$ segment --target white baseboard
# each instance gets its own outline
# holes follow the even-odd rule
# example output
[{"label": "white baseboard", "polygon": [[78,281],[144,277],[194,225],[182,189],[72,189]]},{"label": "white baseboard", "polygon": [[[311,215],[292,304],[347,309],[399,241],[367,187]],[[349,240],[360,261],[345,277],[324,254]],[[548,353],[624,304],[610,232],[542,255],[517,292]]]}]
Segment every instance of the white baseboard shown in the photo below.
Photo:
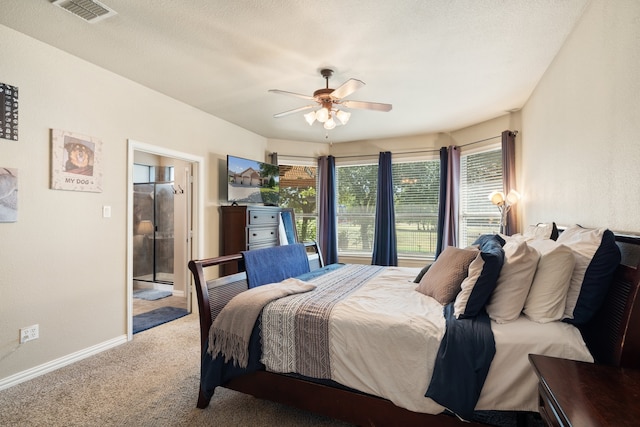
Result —
[{"label": "white baseboard", "polygon": [[2,379],[0,379],[0,391],[58,369],[117,346],[127,342],[127,335],[120,336],[93,346],[37,366]]}]

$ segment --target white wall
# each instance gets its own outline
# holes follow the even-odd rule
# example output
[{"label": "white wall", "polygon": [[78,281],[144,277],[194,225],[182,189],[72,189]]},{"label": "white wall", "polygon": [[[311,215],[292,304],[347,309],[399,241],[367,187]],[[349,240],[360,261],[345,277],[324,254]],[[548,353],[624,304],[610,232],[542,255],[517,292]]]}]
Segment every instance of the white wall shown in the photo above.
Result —
[{"label": "white wall", "polygon": [[613,230],[640,232],[640,111],[640,3],[636,0],[594,0],[538,85],[522,111],[523,133],[522,172],[524,223],[555,221],[560,224],[578,223],[585,226],[606,226]]},{"label": "white wall", "polygon": [[[0,223],[0,385],[17,374],[93,347],[120,339],[126,335],[126,263],[127,139],[134,140],[203,157],[205,161],[204,252],[201,257],[218,255],[219,164],[226,165],[226,154],[262,159],[266,150],[266,139],[243,129],[160,94],[5,27],[0,25],[0,82],[19,87],[19,142],[0,139],[0,167],[18,168],[19,175],[18,223]],[[103,144],[104,179],[102,193],[50,190],[50,129],[60,129],[99,138]],[[22,345],[18,344],[18,329],[33,324],[40,324],[40,339]],[[102,218],[103,205],[112,206],[112,218]]]}]

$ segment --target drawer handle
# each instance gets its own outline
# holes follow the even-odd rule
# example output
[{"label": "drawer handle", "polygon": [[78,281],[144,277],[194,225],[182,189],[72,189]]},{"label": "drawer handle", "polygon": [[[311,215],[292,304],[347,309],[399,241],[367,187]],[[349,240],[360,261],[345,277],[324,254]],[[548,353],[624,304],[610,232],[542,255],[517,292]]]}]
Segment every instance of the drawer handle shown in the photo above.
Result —
[{"label": "drawer handle", "polygon": [[252,236],[254,236],[254,237],[258,235],[255,233],[253,233]]}]

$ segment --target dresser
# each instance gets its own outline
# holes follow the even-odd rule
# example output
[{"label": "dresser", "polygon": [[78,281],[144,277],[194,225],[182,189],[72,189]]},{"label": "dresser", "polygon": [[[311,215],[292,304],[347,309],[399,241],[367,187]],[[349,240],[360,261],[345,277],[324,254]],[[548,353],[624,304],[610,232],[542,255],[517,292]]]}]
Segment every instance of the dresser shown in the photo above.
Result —
[{"label": "dresser", "polygon": [[539,413],[547,426],[574,426],[578,427],[605,426],[640,426],[640,370],[614,367],[532,354],[528,356],[539,381]]},{"label": "dresser", "polygon": [[[280,213],[283,209],[278,207],[268,206],[221,206],[221,255],[232,255],[248,250],[275,246],[279,244],[279,237],[278,230]],[[235,264],[222,265],[222,275],[228,275],[238,272]]]}]

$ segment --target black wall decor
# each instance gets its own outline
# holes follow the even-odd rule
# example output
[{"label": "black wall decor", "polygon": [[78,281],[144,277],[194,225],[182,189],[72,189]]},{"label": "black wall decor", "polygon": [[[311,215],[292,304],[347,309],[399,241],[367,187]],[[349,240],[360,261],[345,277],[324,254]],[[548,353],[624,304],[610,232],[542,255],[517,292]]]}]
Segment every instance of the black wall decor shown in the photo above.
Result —
[{"label": "black wall decor", "polygon": [[18,87],[12,86],[4,83],[0,83],[0,138],[18,141]]}]

